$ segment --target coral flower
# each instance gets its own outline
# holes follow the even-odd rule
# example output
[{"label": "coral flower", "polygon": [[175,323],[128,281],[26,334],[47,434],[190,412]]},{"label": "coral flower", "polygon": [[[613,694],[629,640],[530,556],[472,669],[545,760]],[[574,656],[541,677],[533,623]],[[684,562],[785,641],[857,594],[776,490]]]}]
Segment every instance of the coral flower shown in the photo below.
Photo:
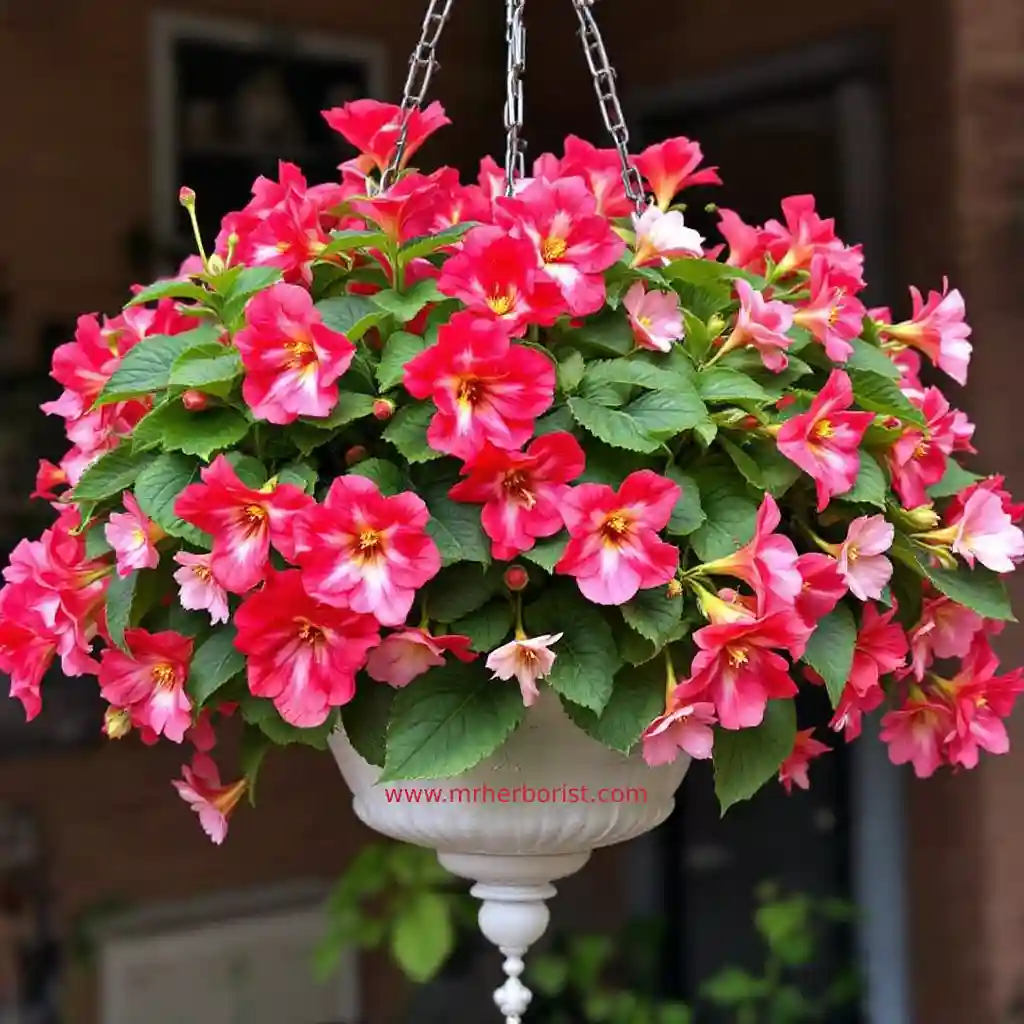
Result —
[{"label": "coral flower", "polygon": [[105,537],[115,552],[117,575],[126,577],[136,570],[156,567],[159,562],[159,554],[155,545],[164,535],[164,531],[143,513],[133,493],[126,491],[122,498],[126,513],[111,513],[104,529]]},{"label": "coral flower", "polygon": [[824,510],[833,496],[840,495],[852,489],[859,473],[860,461],[858,450],[864,434],[874,419],[874,413],[848,411],[853,403],[852,385],[847,374],[839,370],[834,370],[806,413],[797,415],[782,425],[777,438],[779,451],[815,479],[819,512]]},{"label": "coral flower", "polygon": [[218,845],[222,844],[227,834],[229,818],[248,788],[247,780],[243,779],[229,785],[222,784],[216,763],[206,753],[195,753],[191,766],[185,765],[182,769],[182,779],[171,781],[174,788],[198,816],[201,827],[212,842]]},{"label": "coral flower", "polygon": [[688,187],[706,184],[722,184],[716,168],[697,170],[703,159],[703,153],[699,144],[684,137],[677,137],[650,146],[635,159],[636,167],[648,182],[661,210],[667,211],[678,193]]},{"label": "coral flower", "polygon": [[493,678],[507,681],[515,677],[519,684],[524,705],[528,707],[532,706],[539,695],[537,682],[550,674],[557,654],[549,648],[561,639],[563,633],[542,635],[532,638],[523,635],[491,652],[488,656],[485,666],[493,672]]},{"label": "coral flower", "polygon": [[366,667],[367,674],[375,681],[385,683],[397,688],[404,687],[433,667],[439,667],[445,665],[445,654],[450,653],[463,662],[471,662],[477,655],[470,650],[471,638],[460,635],[435,636],[421,628],[409,628],[396,631],[383,638],[381,644],[370,653]]},{"label": "coral flower", "polygon": [[787,793],[791,793],[794,785],[806,791],[810,788],[809,773],[810,761],[829,752],[831,747],[813,738],[814,729],[810,729],[797,732],[793,750],[780,767],[779,781],[785,788]]},{"label": "coral flower", "polygon": [[373,616],[329,606],[309,596],[296,569],[283,572],[271,571],[264,586],[247,597],[233,617],[238,630],[235,646],[246,655],[249,690],[256,696],[270,698],[285,721],[299,728],[315,727],[325,722],[331,708],[347,704],[355,694],[355,675],[366,663],[368,652],[379,643],[379,627]]},{"label": "coral flower", "polygon": [[633,219],[636,236],[634,255],[632,263],[634,267],[666,264],[674,260],[686,257],[699,258],[703,255],[703,238],[696,230],[686,227],[682,212],[676,211],[665,213],[656,206],[650,206],[640,215],[634,214]]},{"label": "coral flower", "polygon": [[246,372],[242,393],[254,416],[276,424],[292,423],[298,416],[327,417],[338,401],[337,379],[350,367],[356,348],[345,336],[325,326],[313,305],[312,297],[305,289],[287,284],[276,284],[250,299],[245,314],[246,325],[235,338]]},{"label": "coral flower", "polygon": [[675,293],[656,290],[647,291],[642,281],[636,281],[623,298],[623,305],[627,311],[634,338],[638,347],[669,353],[674,342],[682,340],[684,332],[684,323],[678,297]]},{"label": "coral flower", "polygon": [[[339,133],[360,152],[357,162],[365,172],[373,168],[384,170],[393,154],[400,135],[405,114],[399,106],[370,99],[360,99],[323,112],[324,117],[330,127]],[[401,163],[402,168],[434,132],[451,123],[440,103],[435,101],[422,110],[414,107],[408,114],[406,141]]]},{"label": "coral flower", "polygon": [[442,565],[437,547],[426,531],[429,513],[422,499],[410,491],[385,498],[374,482],[362,476],[350,475],[335,479],[322,505],[313,505],[295,522],[296,560],[302,570],[302,582],[312,597],[329,605],[375,616],[382,625],[397,626],[404,624],[418,589],[436,575]]},{"label": "coral flower", "polygon": [[562,514],[571,538],[563,556],[554,569],[558,573],[574,576],[583,595],[594,604],[619,605],[632,599],[638,591],[666,584],[678,569],[679,553],[677,548],[660,540],[657,533],[667,525],[681,490],[674,482],[647,469],[629,474],[618,491],[606,485],[586,484],[576,487],[563,499]]},{"label": "coral flower", "polygon": [[463,470],[468,478],[452,487],[449,493],[455,501],[483,503],[481,523],[492,543],[492,553],[495,559],[508,560],[533,547],[537,538],[549,537],[563,528],[561,505],[570,490],[568,484],[582,474],[585,466],[585,455],[577,440],[569,433],[555,432],[533,440],[526,452],[509,452],[487,444]]},{"label": "coral flower", "polygon": [[713,726],[716,722],[714,704],[707,702],[681,703],[673,701],[671,709],[653,721],[645,730],[642,736],[642,752],[645,762],[652,767],[673,763],[681,751],[698,761],[711,758],[714,739]]},{"label": "coral flower", "polygon": [[942,293],[931,291],[926,302],[917,288],[912,287],[913,313],[911,320],[882,328],[884,335],[915,348],[962,386],[966,383],[972,348],[968,339],[972,330],[965,320],[965,305],[961,293],[955,289],[949,292],[948,281],[944,281]]},{"label": "coral flower", "polygon": [[796,567],[802,578],[802,588],[796,599],[796,611],[808,626],[813,626],[832,611],[847,591],[847,584],[838,569],[836,559],[824,553],[809,553],[798,556]]},{"label": "coral flower", "polygon": [[174,561],[182,567],[175,572],[173,577],[179,585],[179,602],[185,610],[208,611],[211,624],[226,623],[229,618],[229,611],[226,591],[214,578],[211,566],[212,556],[208,554],[194,554],[182,551],[175,554]]},{"label": "coral flower", "polygon": [[893,568],[891,562],[884,555],[892,546],[895,534],[894,527],[880,515],[868,517],[859,517],[850,523],[847,536],[840,549],[838,560],[838,569],[852,594],[862,601],[879,599],[892,576]]},{"label": "coral flower", "polygon": [[242,483],[230,463],[222,454],[208,467],[201,470],[202,483],[189,485],[176,500],[175,514],[210,534],[213,540],[210,570],[218,584],[231,593],[245,593],[262,580],[268,564],[271,541],[287,558],[293,554],[292,523],[294,516],[312,503],[312,499],[297,487],[289,484],[280,484],[269,490],[251,488]]}]

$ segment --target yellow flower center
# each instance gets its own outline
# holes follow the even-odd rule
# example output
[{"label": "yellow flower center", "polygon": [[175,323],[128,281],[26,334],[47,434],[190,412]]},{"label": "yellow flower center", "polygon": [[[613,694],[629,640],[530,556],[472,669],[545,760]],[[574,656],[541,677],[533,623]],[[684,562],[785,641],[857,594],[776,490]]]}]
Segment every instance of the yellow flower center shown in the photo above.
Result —
[{"label": "yellow flower center", "polygon": [[811,436],[813,441],[822,441],[831,438],[834,434],[834,428],[828,419],[822,419],[817,422],[812,431]]},{"label": "yellow flower center", "polygon": [[550,237],[543,240],[541,244],[541,255],[544,262],[547,263],[557,262],[563,258],[567,252],[568,246],[565,240],[557,237]]},{"label": "yellow flower center", "polygon": [[748,662],[748,653],[747,649],[741,646],[730,646],[726,649],[730,664],[735,668]]},{"label": "yellow flower center", "polygon": [[485,300],[488,306],[497,316],[505,316],[511,311],[515,303],[514,297],[508,293],[502,294],[492,294]]},{"label": "yellow flower center", "polygon": [[167,663],[159,663],[151,668],[151,678],[158,689],[169,689],[173,688],[176,682],[176,673],[174,667]]},{"label": "yellow flower center", "polygon": [[199,580],[205,584],[210,582],[212,578],[212,574],[210,570],[206,565],[198,564],[191,567],[194,574]]},{"label": "yellow flower center", "polygon": [[618,541],[630,531],[630,517],[624,511],[618,510],[607,515],[602,526],[602,531],[606,539],[614,543]]},{"label": "yellow flower center", "polygon": [[368,554],[373,554],[381,545],[383,539],[381,533],[377,530],[370,528],[366,528],[361,531],[359,537],[359,546],[360,550]]},{"label": "yellow flower center", "polygon": [[482,385],[480,380],[476,378],[463,378],[459,384],[458,397],[459,404],[473,406],[479,402],[483,390]]},{"label": "yellow flower center", "polygon": [[536,506],[536,497],[529,488],[529,476],[521,470],[513,470],[506,473],[503,482],[503,486],[510,499],[524,506],[529,510]]},{"label": "yellow flower center", "polygon": [[304,619],[300,619],[300,628],[298,634],[299,640],[312,646],[316,646],[325,640],[325,636],[323,630],[309,621]]},{"label": "yellow flower center", "polygon": [[847,545],[846,554],[847,563],[851,564],[855,563],[859,557],[859,550],[856,545]]},{"label": "yellow flower center", "polygon": [[315,352],[309,341],[302,339],[287,341],[283,347],[291,354],[286,363],[287,369],[300,369],[315,361]]}]

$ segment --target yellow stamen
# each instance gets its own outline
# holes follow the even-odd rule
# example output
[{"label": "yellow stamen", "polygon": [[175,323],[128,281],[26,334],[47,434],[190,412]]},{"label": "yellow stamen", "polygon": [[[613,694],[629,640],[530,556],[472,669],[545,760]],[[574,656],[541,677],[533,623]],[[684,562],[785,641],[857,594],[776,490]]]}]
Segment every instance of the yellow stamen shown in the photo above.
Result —
[{"label": "yellow stamen", "polygon": [[486,301],[488,306],[497,316],[505,316],[511,311],[515,303],[514,297],[509,293],[489,295]]},{"label": "yellow stamen", "polygon": [[746,649],[742,647],[733,647],[731,646],[726,649],[730,663],[734,668],[747,663],[748,659],[748,653]]},{"label": "yellow stamen", "polygon": [[568,246],[565,240],[557,237],[550,237],[543,240],[540,247],[542,260],[546,263],[556,262],[562,259],[567,252]]},{"label": "yellow stamen", "polygon": [[157,688],[164,689],[169,689],[173,688],[176,682],[176,673],[174,667],[167,663],[159,663],[151,668],[151,677]]},{"label": "yellow stamen", "polygon": [[308,620],[302,619],[298,635],[299,640],[314,646],[325,641],[325,636],[321,628],[315,625]]},{"label": "yellow stamen", "polygon": [[463,378],[459,384],[458,397],[458,402],[465,405],[474,406],[480,399],[482,391],[482,386],[480,380],[476,378]]},{"label": "yellow stamen", "polygon": [[380,546],[382,541],[382,536],[380,532],[371,528],[361,530],[359,537],[359,547],[361,551],[371,554],[377,550]]},{"label": "yellow stamen", "polygon": [[822,441],[831,438],[834,434],[834,430],[830,421],[826,419],[822,419],[816,423],[811,432],[811,441]]},{"label": "yellow stamen", "polygon": [[537,502],[535,495],[529,488],[529,476],[521,470],[514,470],[506,473],[503,482],[503,487],[511,499],[529,509],[534,508]]},{"label": "yellow stamen", "polygon": [[611,540],[617,540],[629,532],[630,525],[628,516],[620,510],[607,515],[602,526],[602,530],[607,538]]}]

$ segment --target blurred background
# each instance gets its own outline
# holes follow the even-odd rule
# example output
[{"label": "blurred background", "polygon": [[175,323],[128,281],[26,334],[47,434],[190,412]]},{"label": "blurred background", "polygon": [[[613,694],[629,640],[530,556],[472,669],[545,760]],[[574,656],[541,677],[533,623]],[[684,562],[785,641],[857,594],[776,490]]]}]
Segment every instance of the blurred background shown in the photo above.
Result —
[{"label": "blurred background", "polygon": [[[60,422],[35,410],[59,391],[46,375],[52,349],[72,336],[79,313],[117,313],[131,285],[173,270],[186,250],[177,186],[194,187],[208,239],[225,211],[243,206],[257,174],[275,176],[278,156],[298,162],[312,181],[332,180],[343,153],[318,111],[364,95],[397,99],[425,4],[420,0],[0,0],[0,91],[4,95],[0,182],[0,548],[45,526],[46,504],[27,502],[38,456],[62,454]],[[603,0],[597,5],[637,147],[672,134],[697,138],[727,185],[694,199],[735,208],[751,223],[776,215],[782,196],[813,191],[846,240],[866,245],[872,304],[907,310],[906,283],[940,288],[944,274],[965,293],[976,346],[970,386],[951,398],[976,421],[985,470],[1007,472],[1010,489],[1024,493],[1019,333],[1024,312],[1024,7],[1020,0],[794,0],[778,6],[747,0]],[[274,756],[264,771],[257,813],[240,807],[224,849],[211,846],[168,784],[181,766],[178,750],[103,741],[92,687],[54,679],[41,722],[26,730],[19,704],[3,702],[0,720],[0,1024],[490,1024],[499,962],[468,935],[439,980],[413,989],[383,955],[338,949],[340,971],[325,985],[311,981],[311,950],[325,930],[324,893],[372,837],[356,820],[333,762],[311,751],[289,749]],[[762,969],[765,918],[753,919],[766,881],[824,907],[854,904],[853,923],[821,928],[809,953],[791,956],[805,991],[824,991],[856,973],[861,993],[813,1016],[749,1016],[711,1008],[697,1020],[761,1024],[1015,1024],[1024,1020],[1024,733],[1017,725],[1018,751],[967,774],[917,783],[893,767],[872,737],[814,763],[810,794],[770,791],[719,820],[705,765],[690,772],[671,823],[644,841],[597,854],[585,872],[561,885],[554,918],[562,932],[624,938],[629,921],[655,919],[659,938],[645,961],[647,984],[664,999],[693,1001],[722,967]],[[434,92],[455,122],[424,150],[421,165],[454,164],[473,177],[481,154],[500,152],[505,20],[501,0],[459,0],[445,35]],[[527,137],[533,157],[573,132],[600,144],[604,138],[568,0],[528,2]],[[1024,658],[1024,638],[1015,626],[999,640],[1007,661]],[[588,1020],[571,1009],[556,1018],[539,1005],[535,1022]]]}]

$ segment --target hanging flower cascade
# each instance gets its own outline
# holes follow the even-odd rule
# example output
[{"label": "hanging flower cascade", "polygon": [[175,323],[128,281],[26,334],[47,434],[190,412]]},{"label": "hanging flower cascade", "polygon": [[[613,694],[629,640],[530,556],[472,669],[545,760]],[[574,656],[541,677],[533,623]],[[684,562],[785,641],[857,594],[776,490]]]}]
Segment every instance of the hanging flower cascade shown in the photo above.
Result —
[{"label": "hanging flower cascade", "polygon": [[[322,748],[338,724],[386,780],[442,778],[464,772],[502,746],[544,689],[553,690],[577,726],[616,751],[640,749],[649,764],[713,757],[722,805],[745,799],[776,774],[787,788],[808,786],[808,763],[829,747],[798,726],[794,700],[801,685],[824,687],[834,710],[830,729],[853,740],[866,713],[885,706],[882,735],[894,760],[927,777],[943,764],[966,768],[1009,747],[1004,723],[1022,686],[1020,670],[1000,675],[990,640],[1012,616],[1001,579],[1024,555],[1021,515],[997,477],[981,478],[961,466],[975,428],[921,373],[924,362],[964,384],[972,347],[959,291],[914,292],[910,319],[863,306],[863,253],[841,241],[808,195],[784,200],[781,218],[758,227],[720,210],[724,248],[711,252],[675,202],[689,186],[720,183],[696,144],[680,137],[648,148],[635,162],[655,200],[639,214],[626,194],[617,155],[572,137],[506,194],[505,174],[488,158],[472,185],[447,168],[428,174],[408,168],[379,187],[398,140],[399,108],[362,100],[326,113],[327,121],[361,152],[334,183],[309,186],[297,167],[282,163],[278,180],[258,179],[246,209],[228,215],[209,255],[202,242],[177,276],[140,289],[117,318],[81,317],[74,340],[55,351],[52,375],[65,390],[43,410],[65,420],[70,449],[59,465],[42,463],[35,493],[57,509],[55,525],[13,552],[0,596],[0,664],[30,719],[40,713],[42,679],[55,660],[67,676],[94,676],[108,705],[106,735],[191,745],[195,752],[175,786],[217,843],[270,746],[300,742]],[[212,754],[219,725],[234,715],[244,732],[237,781],[224,783]],[[435,103],[410,118],[405,160],[448,118]],[[180,197],[195,226],[195,195],[184,188]]]}]

